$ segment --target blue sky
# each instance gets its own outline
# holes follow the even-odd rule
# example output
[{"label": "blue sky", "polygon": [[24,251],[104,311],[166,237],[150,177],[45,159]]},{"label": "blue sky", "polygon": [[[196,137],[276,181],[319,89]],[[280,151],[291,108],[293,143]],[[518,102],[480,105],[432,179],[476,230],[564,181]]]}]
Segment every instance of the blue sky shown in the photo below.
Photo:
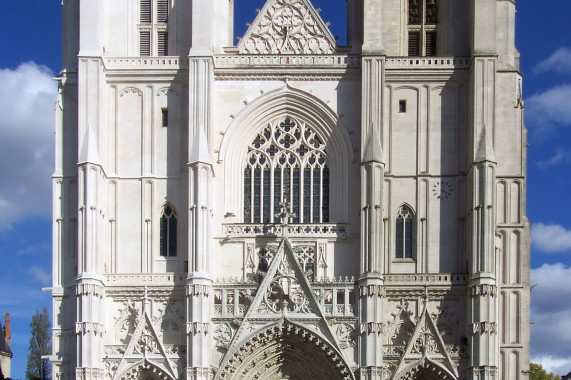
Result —
[{"label": "blue sky", "polygon": [[[0,24],[3,48],[0,58],[0,159],[3,163],[0,175],[0,315],[10,311],[12,319],[13,378],[24,378],[29,334],[29,322],[34,310],[51,305],[50,294],[40,290],[50,284],[51,258],[51,176],[53,163],[53,126],[56,85],[52,78],[60,69],[61,35],[60,0],[2,0],[0,4],[0,14],[7,15]],[[571,29],[568,25],[571,12],[571,0],[519,0],[517,17],[517,46],[521,54],[521,70],[524,75],[524,88],[526,123],[529,130],[527,214],[532,222],[532,283],[537,285],[532,293],[532,359],[559,373],[571,372],[571,285],[571,147]],[[322,9],[321,17],[331,23],[332,32],[344,41],[345,23],[339,12],[346,0],[314,0],[314,4]],[[256,8],[261,8],[264,0],[236,0],[238,11],[235,34],[245,33],[245,22],[254,20]]]}]

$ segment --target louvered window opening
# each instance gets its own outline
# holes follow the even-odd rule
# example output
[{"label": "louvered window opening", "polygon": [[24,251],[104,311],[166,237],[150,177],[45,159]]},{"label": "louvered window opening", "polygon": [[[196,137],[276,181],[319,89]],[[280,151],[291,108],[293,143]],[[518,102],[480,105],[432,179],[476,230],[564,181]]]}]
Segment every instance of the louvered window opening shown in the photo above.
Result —
[{"label": "louvered window opening", "polygon": [[285,202],[289,204],[289,212],[294,213],[292,223],[329,223],[329,170],[324,142],[311,127],[302,121],[291,117],[267,125],[256,137],[249,146],[244,171],[244,223],[277,223],[281,221],[275,216],[280,210],[280,203]]},{"label": "louvered window opening", "polygon": [[139,50],[140,56],[167,56],[169,53],[168,44],[169,46],[168,31],[169,5],[169,0],[140,0],[139,35]]},{"label": "louvered window opening", "polygon": [[408,56],[437,56],[437,35],[438,13],[438,7],[437,0],[408,0]]},{"label": "louvered window opening", "polygon": [[413,213],[408,207],[404,206],[400,208],[400,209],[396,219],[395,253],[395,258],[405,259],[409,259],[413,258]]},{"label": "louvered window opening", "polygon": [[176,214],[174,210],[170,205],[166,205],[162,210],[160,218],[160,256],[167,257],[173,257],[177,255],[177,219]]}]

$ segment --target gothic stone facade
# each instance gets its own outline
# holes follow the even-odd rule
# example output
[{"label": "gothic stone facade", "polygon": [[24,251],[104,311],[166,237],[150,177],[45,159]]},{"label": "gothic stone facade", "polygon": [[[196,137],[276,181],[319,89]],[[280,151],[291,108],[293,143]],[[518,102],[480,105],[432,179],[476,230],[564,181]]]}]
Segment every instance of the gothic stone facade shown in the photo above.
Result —
[{"label": "gothic stone facade", "polygon": [[234,0],[63,0],[63,61],[56,112],[56,166],[54,175],[53,294],[54,323],[52,360],[56,379],[394,379],[527,379],[529,362],[529,225],[525,215],[526,132],[522,120],[521,78],[514,41],[515,5],[513,0],[347,0],[347,46],[339,46],[310,0],[268,0],[238,44],[232,45]]}]

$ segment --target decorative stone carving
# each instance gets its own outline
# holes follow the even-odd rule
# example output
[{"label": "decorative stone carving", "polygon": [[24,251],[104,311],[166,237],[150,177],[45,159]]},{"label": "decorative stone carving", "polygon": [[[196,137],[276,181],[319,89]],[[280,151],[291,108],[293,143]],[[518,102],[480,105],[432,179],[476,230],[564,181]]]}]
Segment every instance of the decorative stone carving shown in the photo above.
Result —
[{"label": "decorative stone carving", "polygon": [[369,322],[365,322],[367,323],[361,323],[360,328],[361,335],[362,334],[375,334],[380,335],[384,333],[385,329],[383,323]]},{"label": "decorative stone carving", "polygon": [[299,378],[334,379],[353,380],[352,372],[336,349],[322,337],[303,327],[285,320],[281,322],[264,328],[258,334],[244,342],[229,353],[227,361],[223,362],[215,378],[216,380],[227,379],[261,378],[268,379]]},{"label": "decorative stone carving", "polygon": [[338,325],[336,332],[339,343],[341,348],[345,349],[355,347],[356,344],[354,334],[355,328],[347,323],[342,323]]},{"label": "decorative stone carving", "polygon": [[241,54],[333,54],[336,46],[335,40],[311,4],[305,0],[274,0],[267,3],[238,45],[238,49]]},{"label": "decorative stone carving", "polygon": [[229,345],[233,336],[234,331],[229,323],[223,323],[218,326],[214,334],[215,346],[221,348],[228,348]]},{"label": "decorative stone carving", "polygon": [[495,322],[476,322],[472,324],[472,334],[475,334],[474,335],[487,333],[491,335],[497,334],[497,323]]},{"label": "decorative stone carving", "polygon": [[491,297],[495,297],[497,293],[497,288],[495,285],[483,284],[478,284],[480,285],[475,285],[471,287],[472,292],[471,290],[472,297],[485,296],[489,295]]},{"label": "decorative stone carving", "polygon": [[371,297],[375,296],[380,297],[385,297],[385,289],[383,286],[379,285],[368,285],[364,286],[360,286],[360,293],[362,297]]},{"label": "decorative stone carving", "polygon": [[141,97],[143,95],[142,91],[136,88],[132,87],[128,87],[121,91],[120,96],[121,97],[125,95],[126,94],[135,94]]},{"label": "decorative stone carving", "polygon": [[191,285],[187,285],[187,296],[198,296],[202,295],[208,298],[210,290],[210,286],[201,284],[195,284]]},{"label": "decorative stone carving", "polygon": [[104,327],[103,325],[99,323],[89,322],[76,322],[75,326],[76,332],[77,334],[81,334],[84,335],[90,333],[92,333],[97,336],[97,335],[102,336],[105,331]]},{"label": "decorative stone carving", "polygon": [[188,334],[192,334],[196,335],[201,333],[208,334],[208,333],[210,329],[210,323],[200,322],[190,322],[186,324],[186,333]]},{"label": "decorative stone carving", "polygon": [[144,355],[149,354],[159,354],[158,345],[156,340],[147,326],[138,338],[134,346],[134,352],[140,354]]},{"label": "decorative stone carving", "polygon": [[283,255],[275,276],[267,288],[264,295],[264,304],[269,311],[277,313],[281,311],[284,306],[290,311],[301,313],[310,313],[309,301],[298,280],[291,263],[286,255]]}]

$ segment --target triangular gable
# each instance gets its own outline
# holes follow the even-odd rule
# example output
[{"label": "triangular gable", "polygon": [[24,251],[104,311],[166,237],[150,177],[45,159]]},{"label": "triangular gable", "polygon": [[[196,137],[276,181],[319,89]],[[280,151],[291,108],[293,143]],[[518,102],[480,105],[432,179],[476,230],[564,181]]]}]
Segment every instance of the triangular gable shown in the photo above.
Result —
[{"label": "triangular gable", "polygon": [[113,378],[115,380],[119,379],[121,375],[135,364],[140,363],[150,363],[163,371],[175,379],[179,377],[174,363],[168,358],[167,353],[153,325],[151,317],[148,310],[148,299],[146,295],[146,287],[145,290],[145,296],[143,302],[143,308],[138,318],[138,322]]},{"label": "triangular gable", "polygon": [[288,239],[284,238],[281,243],[276,254],[272,260],[269,267],[245,316],[229,347],[229,352],[249,337],[252,330],[275,322],[285,318],[292,321],[299,321],[323,335],[339,350],[339,344],[324,316],[323,312],[307,278],[300,266]]},{"label": "triangular gable", "polygon": [[238,50],[240,54],[334,54],[336,47],[336,43],[331,33],[309,0],[268,0],[239,43]]},{"label": "triangular gable", "polygon": [[[413,333],[407,345],[404,353],[395,372],[396,377],[409,363],[417,361],[424,361],[427,359],[444,359],[443,363],[448,371],[457,377],[458,373],[449,353],[446,349],[443,339],[435,323],[430,316],[427,309],[426,303],[424,309]],[[442,362],[442,360],[435,360],[435,361]]]}]

